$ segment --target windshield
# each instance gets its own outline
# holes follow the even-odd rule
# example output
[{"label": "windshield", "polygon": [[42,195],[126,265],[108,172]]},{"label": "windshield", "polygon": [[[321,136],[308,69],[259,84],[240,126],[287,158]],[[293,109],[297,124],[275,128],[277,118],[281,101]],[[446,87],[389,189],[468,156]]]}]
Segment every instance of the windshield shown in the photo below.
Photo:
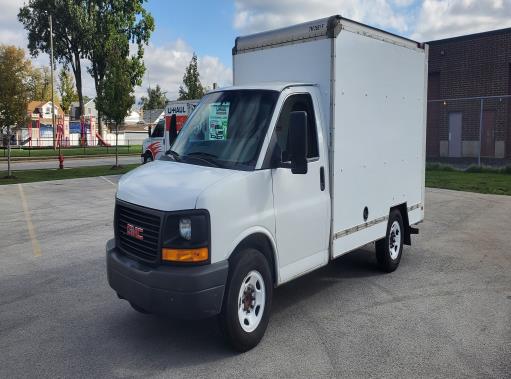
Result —
[{"label": "windshield", "polygon": [[215,92],[205,96],[184,127],[171,147],[172,155],[187,163],[200,164],[229,168],[247,170],[254,169],[262,143],[266,135],[276,101],[279,95],[278,91],[260,90],[230,90],[232,91]]}]

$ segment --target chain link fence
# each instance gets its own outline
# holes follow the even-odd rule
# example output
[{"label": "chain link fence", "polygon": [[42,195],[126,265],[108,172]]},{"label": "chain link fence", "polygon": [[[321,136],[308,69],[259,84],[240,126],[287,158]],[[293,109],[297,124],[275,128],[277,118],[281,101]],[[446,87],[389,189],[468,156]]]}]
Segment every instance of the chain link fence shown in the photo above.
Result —
[{"label": "chain link fence", "polygon": [[477,97],[433,100],[428,101],[427,126],[427,161],[432,161],[464,165],[472,164],[497,166],[511,164],[511,96],[489,96],[487,97]]}]

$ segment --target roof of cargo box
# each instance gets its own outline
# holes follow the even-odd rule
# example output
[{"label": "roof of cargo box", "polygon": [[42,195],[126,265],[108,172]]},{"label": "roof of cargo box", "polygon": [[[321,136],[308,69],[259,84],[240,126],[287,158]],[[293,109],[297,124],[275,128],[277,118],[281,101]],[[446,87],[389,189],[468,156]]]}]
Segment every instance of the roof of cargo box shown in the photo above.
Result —
[{"label": "roof of cargo box", "polygon": [[261,83],[256,83],[252,85],[251,84],[247,84],[236,86],[232,86],[220,88],[207,92],[209,93],[222,91],[237,90],[271,90],[280,92],[287,88],[291,87],[302,86],[312,86],[316,85],[311,83],[295,82],[263,82]]},{"label": "roof of cargo box", "polygon": [[413,48],[424,48],[423,44],[389,32],[376,28],[342,17],[339,14],[334,16],[277,29],[236,38],[235,45],[232,50],[233,55],[285,45],[322,39],[331,38],[336,38],[343,29],[363,34],[375,38]]}]

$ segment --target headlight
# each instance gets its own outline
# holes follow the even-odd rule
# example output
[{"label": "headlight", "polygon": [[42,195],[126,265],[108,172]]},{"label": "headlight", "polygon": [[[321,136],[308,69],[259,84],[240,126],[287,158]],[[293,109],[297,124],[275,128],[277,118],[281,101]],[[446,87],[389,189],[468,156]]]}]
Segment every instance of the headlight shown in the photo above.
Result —
[{"label": "headlight", "polygon": [[182,264],[207,264],[210,260],[210,219],[208,211],[203,209],[187,210],[171,212],[166,215],[163,223],[161,243],[161,258],[163,262]]},{"label": "headlight", "polygon": [[185,239],[187,240],[191,240],[192,232],[192,224],[190,219],[188,218],[181,218],[179,222],[179,228],[180,236]]}]

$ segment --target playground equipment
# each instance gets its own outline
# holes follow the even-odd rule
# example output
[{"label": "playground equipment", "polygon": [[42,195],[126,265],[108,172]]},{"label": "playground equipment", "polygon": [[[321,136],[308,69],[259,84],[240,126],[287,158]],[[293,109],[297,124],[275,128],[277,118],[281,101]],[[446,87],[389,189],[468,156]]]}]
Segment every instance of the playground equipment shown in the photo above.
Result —
[{"label": "playground equipment", "polygon": [[98,145],[107,147],[111,147],[111,144],[107,142],[103,139],[99,133],[99,132],[96,131],[96,134],[95,134],[98,141]]}]

